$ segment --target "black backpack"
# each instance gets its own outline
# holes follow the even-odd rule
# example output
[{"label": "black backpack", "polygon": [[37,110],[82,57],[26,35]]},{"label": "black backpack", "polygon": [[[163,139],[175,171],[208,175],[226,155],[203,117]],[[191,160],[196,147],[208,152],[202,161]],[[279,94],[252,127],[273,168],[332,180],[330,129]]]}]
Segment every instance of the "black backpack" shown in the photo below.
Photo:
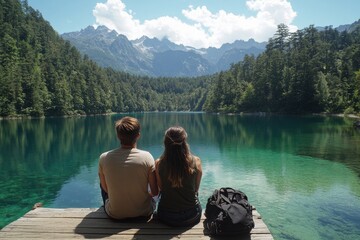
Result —
[{"label": "black backpack", "polygon": [[206,218],[204,222],[204,228],[208,230],[211,235],[224,235],[249,234],[255,225],[253,220],[252,211],[252,207],[249,203],[246,194],[238,190],[231,188],[221,188],[216,190],[215,190],[213,194],[209,197],[206,205],[205,214]]}]

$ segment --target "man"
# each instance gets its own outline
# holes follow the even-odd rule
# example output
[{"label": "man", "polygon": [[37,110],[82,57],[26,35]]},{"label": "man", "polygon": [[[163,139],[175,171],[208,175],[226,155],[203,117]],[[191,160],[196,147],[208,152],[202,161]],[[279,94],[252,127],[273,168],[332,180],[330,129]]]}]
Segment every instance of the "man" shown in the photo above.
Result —
[{"label": "man", "polygon": [[[154,157],[149,152],[137,149],[137,141],[140,136],[140,122],[135,118],[129,117],[125,117],[115,122],[116,135],[120,142],[120,147],[101,154],[99,162],[99,173],[100,183],[105,210],[109,217],[116,219],[120,219],[140,217],[147,217],[151,215],[154,209],[154,205],[152,197],[158,195],[158,190],[156,182]],[[148,191],[150,185],[150,194]]]}]

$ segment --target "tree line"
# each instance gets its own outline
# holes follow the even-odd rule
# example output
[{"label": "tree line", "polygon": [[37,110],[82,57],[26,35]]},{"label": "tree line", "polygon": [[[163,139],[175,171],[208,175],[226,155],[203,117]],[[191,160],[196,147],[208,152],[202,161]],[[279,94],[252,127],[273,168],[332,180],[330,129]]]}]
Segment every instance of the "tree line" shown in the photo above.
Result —
[{"label": "tree line", "polygon": [[265,52],[256,58],[247,55],[244,60],[231,66],[229,71],[219,73],[213,83],[203,110],[214,112],[246,112],[257,111],[291,113],[318,113],[322,112],[333,113],[360,113],[360,24],[350,33],[346,31],[340,32],[330,27],[326,27],[323,31],[319,31],[313,26],[291,33],[286,25],[280,24],[274,36],[269,40]]},{"label": "tree line", "polygon": [[58,116],[80,114],[99,114],[111,112],[168,111],[197,111],[237,113],[258,111],[292,113],[314,113],[319,112],[342,113],[360,113],[360,32],[359,27],[351,32],[340,32],[328,26],[323,32],[317,30],[312,26],[290,34],[286,25],[280,24],[274,37],[270,39],[265,52],[256,57],[247,55],[243,61],[232,65],[230,70],[209,76],[194,78],[155,78],[133,75],[108,68],[102,68],[86,56],[81,55],[69,42],[62,39],[40,13],[29,6],[26,0],[0,0],[0,117],[27,116]]}]

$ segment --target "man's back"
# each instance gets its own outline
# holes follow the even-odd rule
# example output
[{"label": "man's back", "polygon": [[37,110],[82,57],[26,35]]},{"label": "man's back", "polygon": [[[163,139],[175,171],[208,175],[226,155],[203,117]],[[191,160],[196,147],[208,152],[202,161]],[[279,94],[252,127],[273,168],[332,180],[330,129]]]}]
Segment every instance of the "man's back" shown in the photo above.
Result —
[{"label": "man's back", "polygon": [[144,151],[134,148],[118,148],[104,153],[100,156],[99,169],[105,177],[109,199],[105,202],[105,208],[110,217],[119,219],[131,217],[146,216],[150,215],[153,211],[151,197],[148,192],[148,180],[150,172],[154,171],[154,160],[152,156],[149,152]]}]

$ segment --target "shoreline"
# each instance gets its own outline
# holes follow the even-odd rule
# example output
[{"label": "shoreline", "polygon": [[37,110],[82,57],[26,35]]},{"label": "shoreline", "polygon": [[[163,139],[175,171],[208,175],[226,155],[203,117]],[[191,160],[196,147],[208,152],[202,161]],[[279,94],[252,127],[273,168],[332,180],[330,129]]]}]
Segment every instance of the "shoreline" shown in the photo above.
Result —
[{"label": "shoreline", "polygon": [[323,113],[314,113],[310,115],[312,115],[317,116],[315,115],[324,116],[340,117],[344,118],[359,119],[360,119],[360,116],[355,114],[339,114]]},{"label": "shoreline", "polygon": [[[347,118],[356,119],[360,119],[360,115],[353,114],[325,113],[308,113],[304,114],[282,113],[260,112],[248,112],[230,113],[226,113],[216,112],[218,113],[202,112],[206,114],[229,115],[252,115],[257,116],[280,115],[291,115],[304,116],[308,115],[319,116],[327,116]],[[88,114],[76,114],[72,115],[54,116],[45,116],[37,117],[24,115],[7,117],[0,117],[0,121],[3,120],[12,120],[35,119],[58,118],[68,118],[77,117],[100,116],[105,116],[110,115],[130,113],[130,112],[108,112],[110,113]],[[151,112],[161,113],[162,112],[157,111],[148,111]],[[144,113],[145,111],[141,112],[131,112],[132,113]],[[169,112],[185,112],[183,111],[171,111]],[[165,113],[169,111],[163,111],[161,111]],[[191,113],[193,111],[185,111]]]},{"label": "shoreline", "polygon": [[285,113],[280,113],[262,112],[243,112],[239,113],[215,113],[213,114],[224,115],[244,115],[262,116],[275,115],[294,116],[306,116],[310,115],[315,116],[324,116],[338,117],[356,119],[360,119],[360,115],[352,114],[346,114],[328,113],[307,113],[303,114]]}]

